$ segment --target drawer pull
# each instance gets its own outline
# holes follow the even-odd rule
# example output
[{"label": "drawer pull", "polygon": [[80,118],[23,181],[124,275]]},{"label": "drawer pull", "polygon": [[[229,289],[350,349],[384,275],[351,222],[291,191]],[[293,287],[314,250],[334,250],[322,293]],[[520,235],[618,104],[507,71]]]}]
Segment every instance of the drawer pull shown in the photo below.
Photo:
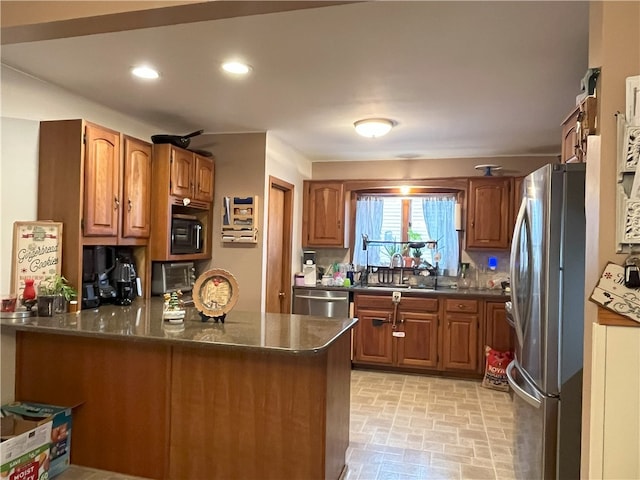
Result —
[{"label": "drawer pull", "polygon": [[461,309],[465,309],[466,307],[466,306],[462,304],[458,304],[458,308]]}]

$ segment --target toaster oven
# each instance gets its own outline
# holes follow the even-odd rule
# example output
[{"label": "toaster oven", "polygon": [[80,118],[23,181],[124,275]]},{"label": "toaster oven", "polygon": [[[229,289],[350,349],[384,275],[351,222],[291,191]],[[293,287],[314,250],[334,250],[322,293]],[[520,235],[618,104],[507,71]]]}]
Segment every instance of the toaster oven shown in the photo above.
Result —
[{"label": "toaster oven", "polygon": [[152,294],[159,295],[169,292],[179,291],[186,292],[190,292],[193,288],[196,278],[194,262],[154,262],[152,270]]}]

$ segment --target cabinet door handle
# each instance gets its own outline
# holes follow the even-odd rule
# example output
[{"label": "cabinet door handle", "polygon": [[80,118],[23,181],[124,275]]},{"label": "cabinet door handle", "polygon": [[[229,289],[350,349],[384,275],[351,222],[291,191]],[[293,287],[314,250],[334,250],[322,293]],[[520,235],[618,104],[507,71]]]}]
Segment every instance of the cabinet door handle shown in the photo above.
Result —
[{"label": "cabinet door handle", "polygon": [[128,199],[128,211],[130,212],[132,209],[132,203],[130,199]]},{"label": "cabinet door handle", "polygon": [[117,196],[115,196],[114,199],[114,210],[117,210],[119,208],[120,204],[120,202]]}]

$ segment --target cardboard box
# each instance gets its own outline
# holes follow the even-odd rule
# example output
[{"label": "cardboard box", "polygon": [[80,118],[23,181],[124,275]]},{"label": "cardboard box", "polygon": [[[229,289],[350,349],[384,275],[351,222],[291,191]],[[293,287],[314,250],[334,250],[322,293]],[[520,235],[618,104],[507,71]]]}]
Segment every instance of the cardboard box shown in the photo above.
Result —
[{"label": "cardboard box", "polygon": [[13,480],[39,480],[47,478],[50,464],[50,442],[52,427],[52,419],[48,418],[41,421],[27,420],[14,416],[0,418],[1,430],[0,457],[0,472],[2,479]]},{"label": "cardboard box", "polygon": [[52,478],[68,468],[70,461],[72,421],[72,407],[67,407],[27,402],[14,402],[2,406],[3,412],[15,415],[25,420],[43,421],[47,419],[51,419],[52,423],[50,435],[50,457],[49,478]]}]

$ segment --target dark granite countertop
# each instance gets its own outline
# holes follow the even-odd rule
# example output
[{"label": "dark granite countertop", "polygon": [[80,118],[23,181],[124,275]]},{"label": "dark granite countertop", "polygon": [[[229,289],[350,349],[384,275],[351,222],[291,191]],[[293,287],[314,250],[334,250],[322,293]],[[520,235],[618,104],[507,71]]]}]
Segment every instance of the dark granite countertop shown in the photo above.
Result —
[{"label": "dark granite countertop", "polygon": [[341,291],[347,291],[357,293],[374,294],[378,293],[382,295],[389,292],[396,291],[402,292],[402,295],[417,297],[445,296],[448,297],[471,297],[481,299],[487,299],[499,301],[506,301],[510,300],[510,292],[506,292],[501,289],[461,289],[446,287],[441,287],[434,289],[420,287],[396,286],[391,285],[387,286],[378,285],[374,286],[352,286],[348,287],[334,286],[326,286],[319,285],[315,286],[295,286],[294,289],[330,290]]},{"label": "dark granite countertop", "polygon": [[138,299],[130,306],[103,305],[99,309],[46,317],[29,317],[23,320],[3,318],[0,322],[1,328],[97,338],[138,341],[153,341],[185,346],[227,348],[244,348],[295,354],[311,354],[320,352],[357,323],[357,319],[341,319],[289,314],[275,314],[255,312],[245,312],[233,310],[227,314],[225,323],[202,322],[198,312],[194,307],[188,307],[184,322],[175,324],[162,320],[162,299],[146,300]]}]

